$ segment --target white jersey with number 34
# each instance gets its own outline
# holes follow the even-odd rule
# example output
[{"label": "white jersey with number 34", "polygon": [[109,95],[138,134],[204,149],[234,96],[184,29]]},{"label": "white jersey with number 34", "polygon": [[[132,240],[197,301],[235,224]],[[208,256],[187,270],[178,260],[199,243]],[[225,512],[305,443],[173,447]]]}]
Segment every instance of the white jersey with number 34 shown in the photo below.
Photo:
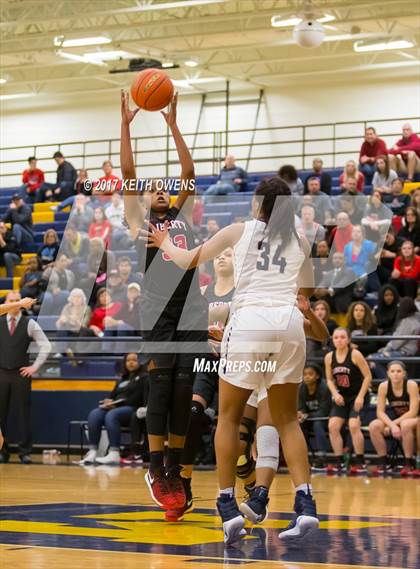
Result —
[{"label": "white jersey with number 34", "polygon": [[301,245],[293,234],[287,247],[281,247],[281,239],[270,241],[267,232],[264,232],[266,224],[259,220],[254,219],[245,222],[243,234],[234,248],[234,262],[235,292],[233,302],[234,308],[245,306],[256,305],[268,307],[273,306],[294,306],[296,301],[298,275],[305,259],[305,254]]}]

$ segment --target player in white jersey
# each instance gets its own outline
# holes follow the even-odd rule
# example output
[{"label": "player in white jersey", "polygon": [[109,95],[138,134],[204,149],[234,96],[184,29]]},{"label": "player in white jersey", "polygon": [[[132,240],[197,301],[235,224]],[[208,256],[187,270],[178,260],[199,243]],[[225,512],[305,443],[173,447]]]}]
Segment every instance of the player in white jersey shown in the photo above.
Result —
[{"label": "player in white jersey", "polygon": [[311,495],[310,474],[306,443],[297,419],[297,397],[305,360],[305,340],[302,314],[296,306],[296,296],[299,289],[308,295],[312,292],[313,276],[309,245],[296,231],[293,207],[288,187],[279,177],[261,181],[256,190],[252,205],[253,220],[233,224],[223,229],[202,245],[192,250],[180,249],[171,243],[167,229],[158,230],[152,225],[143,234],[150,247],[159,247],[179,266],[186,270],[212,259],[227,247],[233,247],[235,260],[235,281],[236,289],[232,304],[233,314],[223,336],[219,389],[219,417],[215,440],[220,492],[217,504],[223,523],[225,541],[228,545],[245,535],[244,520],[236,502],[234,490],[240,423],[246,403],[253,390],[266,387],[270,409],[276,427],[281,434],[285,456],[296,491],[295,512],[292,535],[299,537],[319,526],[315,503]]}]

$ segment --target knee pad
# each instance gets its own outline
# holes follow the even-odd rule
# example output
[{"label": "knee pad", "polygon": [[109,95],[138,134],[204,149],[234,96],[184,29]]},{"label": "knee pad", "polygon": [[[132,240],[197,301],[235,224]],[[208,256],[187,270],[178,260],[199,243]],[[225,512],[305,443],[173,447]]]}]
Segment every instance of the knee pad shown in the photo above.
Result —
[{"label": "knee pad", "polygon": [[170,414],[169,421],[169,429],[170,433],[180,436],[184,436],[186,435],[190,419],[193,385],[195,374],[190,368],[180,368],[175,371]]},{"label": "knee pad", "polygon": [[205,418],[204,407],[200,402],[192,401],[191,406],[190,422],[184,446],[181,464],[189,465],[193,464],[197,453],[200,446]]},{"label": "knee pad", "polygon": [[278,467],[279,459],[279,436],[276,428],[272,426],[264,425],[257,429],[256,433],[257,449],[257,455],[256,468],[270,468],[276,472]]},{"label": "knee pad", "polygon": [[252,444],[253,444],[256,427],[255,421],[244,416],[241,420],[241,425],[245,426],[248,432],[240,432],[240,440],[245,441],[246,445],[243,454],[238,458],[236,470],[236,475],[238,478],[245,479],[249,478],[255,468],[256,463],[252,456]]},{"label": "knee pad", "polygon": [[149,392],[146,417],[147,429],[149,435],[166,436],[167,419],[171,400],[173,385],[172,369],[152,369],[150,373]]}]

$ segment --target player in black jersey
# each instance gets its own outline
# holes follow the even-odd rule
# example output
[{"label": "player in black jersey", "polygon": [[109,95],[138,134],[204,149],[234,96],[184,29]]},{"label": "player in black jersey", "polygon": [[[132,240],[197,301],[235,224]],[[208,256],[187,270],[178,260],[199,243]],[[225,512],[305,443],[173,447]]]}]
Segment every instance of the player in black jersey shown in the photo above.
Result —
[{"label": "player in black jersey", "polygon": [[356,456],[354,463],[350,469],[351,475],[366,472],[364,461],[364,439],[361,429],[360,412],[368,402],[368,392],[372,377],[369,366],[362,354],[357,350],[350,347],[351,338],[347,329],[338,327],[333,334],[332,339],[335,349],[325,356],[325,367],[327,383],[332,395],[333,403],[329,423],[329,430],[330,440],[335,456],[335,462],[327,466],[327,472],[338,472],[342,470],[343,447],[343,439],[340,431],[347,420],[353,444],[353,448]]},{"label": "player in black jersey", "polygon": [[413,468],[412,459],[414,448],[414,431],[416,426],[419,403],[418,387],[415,381],[407,379],[405,365],[398,361],[393,361],[388,364],[387,371],[388,380],[381,383],[378,388],[377,413],[377,418],[370,423],[369,430],[372,443],[378,455],[378,465],[372,473],[376,475],[384,474],[390,467],[387,457],[387,444],[385,438],[390,436],[402,441],[405,459],[405,463],[402,474],[409,474]]},{"label": "player in black jersey", "polygon": [[215,258],[213,263],[215,278],[214,282],[200,289],[209,306],[209,343],[214,347],[214,352],[206,356],[200,363],[202,369],[196,373],[193,389],[193,395],[191,407],[191,418],[181,462],[183,466],[181,473],[186,493],[186,502],[184,508],[176,512],[171,512],[173,519],[180,520],[185,513],[192,510],[193,504],[191,484],[193,465],[200,443],[204,428],[208,425],[209,419],[205,412],[209,408],[217,394],[219,376],[218,371],[213,369],[213,362],[218,364],[220,347],[224,327],[227,321],[234,290],[234,281],[232,257],[233,253],[232,249],[228,248]]},{"label": "player in black jersey", "polygon": [[[207,340],[208,305],[199,291],[198,270],[192,269],[185,271],[177,267],[168,256],[157,249],[146,249],[144,242],[139,239],[139,233],[147,220],[158,227],[168,221],[171,239],[180,247],[193,248],[195,244],[192,228],[192,211],[195,189],[195,176],[192,158],[176,123],[177,94],[173,100],[168,113],[161,112],[173,136],[181,167],[180,189],[174,205],[170,207],[170,196],[164,187],[165,180],[156,180],[147,185],[144,181],[140,196],[136,190],[137,184],[130,135],[130,124],[139,109],[130,112],[127,93],[121,92],[121,167],[124,180],[123,186],[125,214],[139,256],[139,270],[144,273],[141,307],[143,335],[149,357],[150,387],[146,419],[150,451],[150,467],[145,477],[153,500],[165,510],[176,510],[185,506],[185,491],[180,475],[180,462],[189,420],[194,376],[193,365],[196,354],[202,352]],[[169,431],[167,455],[164,461],[164,449],[167,427]],[[179,346],[174,349],[174,342]]]}]

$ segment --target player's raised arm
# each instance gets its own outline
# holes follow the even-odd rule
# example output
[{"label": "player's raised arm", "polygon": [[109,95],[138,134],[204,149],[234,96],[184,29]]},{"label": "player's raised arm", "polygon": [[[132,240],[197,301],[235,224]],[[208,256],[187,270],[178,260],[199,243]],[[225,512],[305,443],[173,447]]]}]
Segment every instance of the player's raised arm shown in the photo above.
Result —
[{"label": "player's raised arm", "polygon": [[309,301],[306,297],[302,295],[298,295],[297,300],[298,307],[301,311],[304,316],[304,325],[305,335],[318,341],[322,341],[326,340],[329,336],[329,332],[327,327],[325,323],[322,319],[318,317],[312,309]]},{"label": "player's raised arm", "polygon": [[311,252],[311,248],[306,238],[301,236],[301,244],[305,254],[305,260],[303,263],[298,276],[298,285],[299,293],[307,297],[311,297],[315,289],[315,281],[314,276],[313,265],[312,260],[310,256]]},{"label": "player's raised arm", "polygon": [[177,122],[177,107],[178,93],[175,93],[174,97],[171,103],[169,113],[161,112],[172,134],[175,144],[181,168],[181,187],[174,206],[181,211],[182,207],[182,213],[189,223],[192,224],[192,213],[195,190],[195,172],[193,160],[191,154],[179,129]]},{"label": "player's raised arm", "polygon": [[213,259],[227,248],[232,247],[236,244],[242,235],[244,226],[243,222],[228,226],[224,228],[203,244],[191,250],[176,247],[171,241],[167,227],[167,222],[165,222],[165,227],[161,230],[149,223],[149,231],[143,230],[140,233],[143,239],[148,242],[146,247],[155,247],[159,248],[167,254],[176,265],[186,270],[193,268],[208,261]]},{"label": "player's raised arm", "polygon": [[140,201],[137,190],[136,174],[131,142],[130,128],[130,124],[139,110],[139,108],[132,110],[129,109],[129,96],[127,91],[121,91],[121,129],[120,152],[120,162],[123,180],[123,194],[125,215],[130,231],[131,236],[135,237],[139,230],[143,225],[145,214],[145,210]]}]

